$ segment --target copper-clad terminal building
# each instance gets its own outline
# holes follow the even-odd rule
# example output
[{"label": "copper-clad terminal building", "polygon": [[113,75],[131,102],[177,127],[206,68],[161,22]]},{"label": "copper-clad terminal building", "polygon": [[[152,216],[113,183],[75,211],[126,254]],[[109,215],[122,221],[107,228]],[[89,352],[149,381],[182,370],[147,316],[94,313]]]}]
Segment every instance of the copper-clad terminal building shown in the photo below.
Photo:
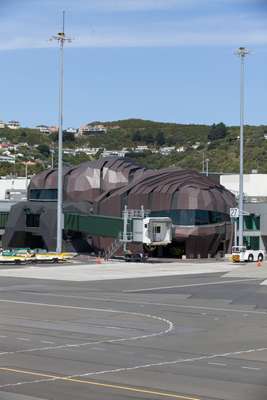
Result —
[{"label": "copper-clad terminal building", "polygon": [[[229,209],[235,205],[234,196],[222,186],[195,171],[172,168],[157,170],[149,170],[128,159],[109,157],[96,161],[83,163],[79,166],[64,168],[64,211],[72,210],[78,213],[121,217],[125,204],[131,209],[137,209],[142,206],[150,211],[152,216],[167,216],[172,219],[173,227],[173,241],[170,253],[180,255],[185,254],[190,257],[202,257],[213,256],[220,250],[227,252],[231,245],[232,231],[229,215]],[[28,201],[17,205],[13,207],[4,239],[6,246],[27,246],[22,236],[15,233],[24,231],[22,225],[24,220],[21,216],[26,209],[36,210],[42,206],[43,214],[49,213],[52,222],[49,229],[43,229],[40,218],[39,232],[44,247],[52,248],[55,244],[57,181],[57,170],[47,170],[33,177],[29,186]],[[105,238],[100,236],[88,238],[81,234],[80,240],[83,244],[82,249],[89,251],[89,245],[98,249],[104,249],[113,240],[105,234]],[[65,245],[70,249],[76,249],[79,242],[75,234],[72,239],[70,233],[65,232]],[[168,255],[165,248],[160,253]],[[25,225],[25,229],[29,234],[29,229]]]}]

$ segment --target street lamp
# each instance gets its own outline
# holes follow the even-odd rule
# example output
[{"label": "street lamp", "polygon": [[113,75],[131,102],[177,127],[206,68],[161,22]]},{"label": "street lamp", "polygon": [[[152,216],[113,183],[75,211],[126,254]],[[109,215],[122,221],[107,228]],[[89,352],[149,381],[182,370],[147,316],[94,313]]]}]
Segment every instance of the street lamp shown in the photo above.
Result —
[{"label": "street lamp", "polygon": [[244,62],[245,58],[249,53],[248,49],[244,47],[237,48],[236,54],[240,59],[240,163],[239,186],[239,246],[243,246],[243,217],[244,213],[243,206],[243,169],[244,147]]},{"label": "street lamp", "polygon": [[63,140],[62,136],[63,120],[63,104],[64,74],[64,46],[65,42],[71,42],[70,38],[66,37],[65,32],[65,11],[63,11],[62,31],[52,37],[51,40],[56,40],[59,44],[60,53],[59,51],[60,58],[59,75],[60,79],[59,90],[59,121],[58,144],[58,181],[57,190],[58,194],[57,203],[57,237],[56,252],[59,253],[62,251],[62,241],[63,219],[63,179],[62,156],[62,146]]}]

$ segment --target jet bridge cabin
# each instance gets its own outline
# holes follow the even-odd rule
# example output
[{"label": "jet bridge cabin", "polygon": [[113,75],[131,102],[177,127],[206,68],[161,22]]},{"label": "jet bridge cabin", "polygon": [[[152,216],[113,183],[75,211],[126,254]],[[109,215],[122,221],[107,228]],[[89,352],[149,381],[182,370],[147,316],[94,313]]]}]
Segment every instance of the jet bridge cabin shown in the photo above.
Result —
[{"label": "jet bridge cabin", "polygon": [[133,222],[133,242],[139,242],[148,245],[166,245],[172,242],[172,222],[170,218],[166,217],[146,217],[142,219],[133,219],[132,224]]}]

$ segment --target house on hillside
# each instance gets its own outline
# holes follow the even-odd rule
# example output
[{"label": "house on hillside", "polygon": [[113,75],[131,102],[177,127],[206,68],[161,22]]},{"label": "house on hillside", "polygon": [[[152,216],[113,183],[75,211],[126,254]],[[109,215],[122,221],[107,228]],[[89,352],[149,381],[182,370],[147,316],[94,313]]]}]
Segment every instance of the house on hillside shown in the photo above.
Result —
[{"label": "house on hillside", "polygon": [[79,133],[80,135],[97,134],[103,134],[107,133],[107,128],[102,124],[88,124],[81,126],[79,129]]},{"label": "house on hillside", "polygon": [[50,133],[50,130],[48,126],[44,125],[37,125],[36,128],[37,129],[41,132],[39,133],[43,133],[48,134]]},{"label": "house on hillside", "polygon": [[20,123],[18,121],[12,120],[8,122],[7,126],[9,129],[13,129],[13,130],[21,128],[20,127]]}]

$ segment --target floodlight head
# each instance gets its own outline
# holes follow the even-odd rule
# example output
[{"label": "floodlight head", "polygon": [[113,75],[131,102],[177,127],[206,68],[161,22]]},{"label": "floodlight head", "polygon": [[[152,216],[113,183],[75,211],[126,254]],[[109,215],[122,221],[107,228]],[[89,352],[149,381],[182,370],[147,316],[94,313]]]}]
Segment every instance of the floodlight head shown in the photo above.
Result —
[{"label": "floodlight head", "polygon": [[244,57],[243,58],[247,55],[251,53],[250,52],[247,48],[243,47],[239,47],[235,52],[236,55],[240,57]]}]

